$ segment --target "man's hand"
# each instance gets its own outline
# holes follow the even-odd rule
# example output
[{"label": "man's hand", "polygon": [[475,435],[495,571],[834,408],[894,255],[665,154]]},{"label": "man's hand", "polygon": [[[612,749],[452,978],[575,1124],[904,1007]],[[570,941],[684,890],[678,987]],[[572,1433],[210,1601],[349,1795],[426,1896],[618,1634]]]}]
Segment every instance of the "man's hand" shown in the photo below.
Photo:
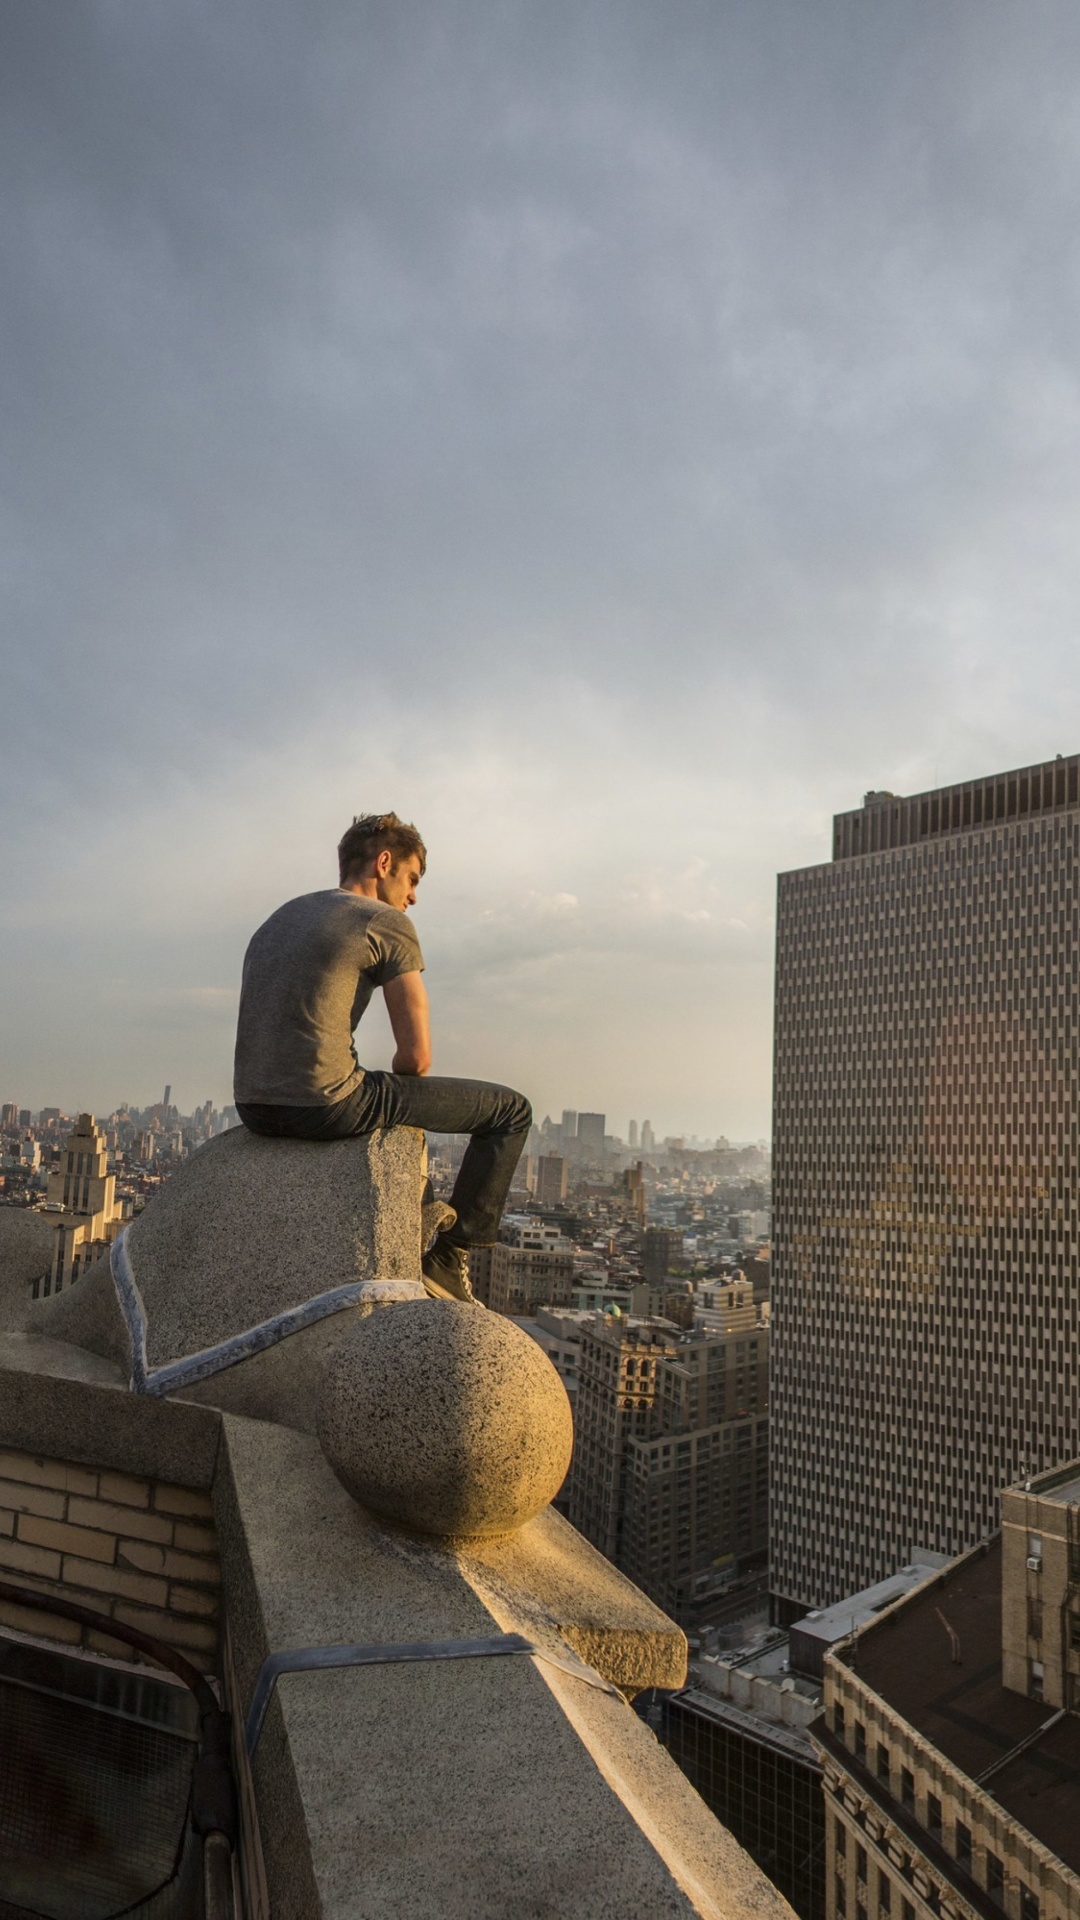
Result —
[{"label": "man's hand", "polygon": [[417,970],[394,977],[384,985],[383,991],[396,1046],[391,1068],[394,1073],[405,1075],[425,1075],[430,1071],[431,1053],[428,999],[421,975]]}]

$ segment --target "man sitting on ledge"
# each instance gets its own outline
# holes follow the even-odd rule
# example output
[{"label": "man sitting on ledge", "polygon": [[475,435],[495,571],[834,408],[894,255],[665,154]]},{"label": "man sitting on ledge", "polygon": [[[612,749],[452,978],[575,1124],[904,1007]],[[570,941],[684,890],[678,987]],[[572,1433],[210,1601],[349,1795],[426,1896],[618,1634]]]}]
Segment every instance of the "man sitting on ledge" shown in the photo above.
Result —
[{"label": "man sitting on ledge", "polygon": [[[471,1301],[467,1249],[494,1241],[514,1171],[531,1125],[531,1106],[522,1095],[497,1084],[429,1076],[431,1054],[428,1005],[420,946],[407,914],[426,866],[426,849],[416,829],[391,813],[356,818],[338,845],[340,887],[301,896],[280,907],[253,935],[244,959],[235,1060],[234,1098],[241,1122],[257,1134],[332,1141],[395,1125],[471,1135],[453,1191],[452,1212],[421,1261],[425,1287],[432,1296]],[[361,1069],[351,1037],[377,986],[383,990],[396,1046],[391,1072]]]}]

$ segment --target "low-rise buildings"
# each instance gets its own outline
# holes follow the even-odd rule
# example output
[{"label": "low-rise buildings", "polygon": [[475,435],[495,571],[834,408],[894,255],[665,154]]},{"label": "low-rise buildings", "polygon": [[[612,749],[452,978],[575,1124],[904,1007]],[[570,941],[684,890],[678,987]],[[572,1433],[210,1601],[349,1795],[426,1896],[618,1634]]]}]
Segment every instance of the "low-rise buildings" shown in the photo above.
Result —
[{"label": "low-rise buildings", "polygon": [[1080,1913],[1080,1724],[1075,1676],[1080,1672],[1080,1461],[1002,1494],[1003,1532],[923,1580],[912,1593],[861,1626],[824,1661],[825,1713],[814,1731],[823,1760],[827,1819],[827,1883],[829,1920],[929,1920],[1075,1920]]}]

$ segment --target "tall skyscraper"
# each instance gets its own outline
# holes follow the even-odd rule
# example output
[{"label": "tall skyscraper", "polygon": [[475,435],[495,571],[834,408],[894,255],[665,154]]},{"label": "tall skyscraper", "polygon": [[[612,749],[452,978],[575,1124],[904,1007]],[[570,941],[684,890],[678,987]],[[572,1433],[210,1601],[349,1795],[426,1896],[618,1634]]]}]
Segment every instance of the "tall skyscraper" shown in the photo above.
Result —
[{"label": "tall skyscraper", "polygon": [[536,1199],[541,1206],[558,1206],[565,1200],[567,1193],[567,1164],[564,1156],[552,1155],[540,1155],[537,1164]]},{"label": "tall skyscraper", "polygon": [[772,1585],[778,1617],[825,1604],[888,1575],[929,1548],[952,1556],[989,1534],[997,1522],[993,1489],[1080,1454],[1078,1151],[1080,864],[1080,755],[903,800],[880,792],[834,822],[833,863],[780,876],[777,939],[772,1437]]},{"label": "tall skyscraper", "polygon": [[638,1122],[634,1119],[630,1119],[628,1127],[628,1144],[631,1149],[636,1149],[638,1145]]},{"label": "tall skyscraper", "polygon": [[599,1160],[603,1157],[606,1126],[606,1115],[597,1113],[579,1113],[577,1124],[577,1137],[581,1156],[590,1160]]},{"label": "tall skyscraper", "polygon": [[105,1137],[90,1114],[81,1114],[67,1140],[57,1168],[48,1176],[47,1197],[55,1230],[54,1252],[50,1273],[33,1287],[33,1297],[57,1293],[73,1282],[108,1249],[122,1226],[122,1209],[115,1197],[115,1177],[109,1173]]}]

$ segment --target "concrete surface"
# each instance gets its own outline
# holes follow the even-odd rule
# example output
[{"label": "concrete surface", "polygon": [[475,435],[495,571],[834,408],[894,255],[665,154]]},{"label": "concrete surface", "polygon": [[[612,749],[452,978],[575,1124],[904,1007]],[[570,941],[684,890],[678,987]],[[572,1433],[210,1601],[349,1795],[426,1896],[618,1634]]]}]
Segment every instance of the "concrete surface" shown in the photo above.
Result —
[{"label": "concrete surface", "polygon": [[425,1534],[458,1539],[509,1534],[550,1503],[566,1476],[573,1444],[573,1418],[563,1383],[543,1351],[511,1321],[469,1304],[431,1299],[372,1313],[344,1334],[328,1366],[319,1398],[318,1429],[323,1448],[341,1482],[370,1511]]},{"label": "concrete surface", "polygon": [[21,1325],[33,1282],[43,1277],[50,1268],[54,1251],[55,1229],[48,1216],[28,1209],[5,1207],[0,1209],[0,1328]]},{"label": "concrete surface", "polygon": [[[705,1807],[638,1717],[622,1701],[527,1656],[287,1674],[279,1680],[252,1768],[272,1912],[296,1920],[560,1920],[670,1920],[696,1914],[731,1920],[791,1920],[789,1907]],[[568,1541],[549,1585],[564,1603],[544,1620],[542,1564],[560,1531],[535,1522],[508,1542],[490,1543],[477,1561],[380,1526],[346,1494],[309,1438],[225,1416],[215,1509],[233,1639],[237,1711],[245,1712],[264,1654],[299,1645],[484,1637],[499,1629],[541,1638],[570,1612],[572,1551]],[[649,1669],[648,1602],[581,1541],[591,1589],[582,1608],[600,1648],[599,1618],[641,1636],[640,1671]],[[658,1634],[657,1684],[672,1684],[671,1623],[650,1609]]]},{"label": "concrete surface", "polygon": [[[648,1730],[622,1701],[525,1654],[501,1658],[287,1674],[278,1683],[251,1771],[271,1920],[680,1920],[791,1920],[790,1909],[706,1808]],[[227,1670],[232,1710],[244,1717],[264,1655],[294,1646],[479,1637],[518,1630],[541,1645],[577,1644],[618,1684],[674,1685],[683,1677],[682,1636],[665,1617],[554,1514],[547,1513],[510,1538],[464,1553],[381,1526],[348,1495],[312,1435],[191,1404],[132,1395],[101,1377],[109,1363],[70,1346],[22,1337],[0,1339],[0,1444],[212,1490],[232,1660]]]},{"label": "concrete surface", "polygon": [[[357,1282],[419,1286],[423,1133],[395,1127],[361,1139],[324,1143],[268,1139],[236,1127],[196,1151],[129,1227],[125,1245],[147,1319],[147,1361],[151,1368],[197,1353],[326,1291]],[[183,1391],[186,1398],[314,1431],[317,1390],[324,1364],[358,1316],[348,1310],[317,1323],[268,1350]],[[130,1342],[116,1298],[107,1258],[58,1296],[26,1304],[21,1330],[85,1348],[130,1371]]]}]

